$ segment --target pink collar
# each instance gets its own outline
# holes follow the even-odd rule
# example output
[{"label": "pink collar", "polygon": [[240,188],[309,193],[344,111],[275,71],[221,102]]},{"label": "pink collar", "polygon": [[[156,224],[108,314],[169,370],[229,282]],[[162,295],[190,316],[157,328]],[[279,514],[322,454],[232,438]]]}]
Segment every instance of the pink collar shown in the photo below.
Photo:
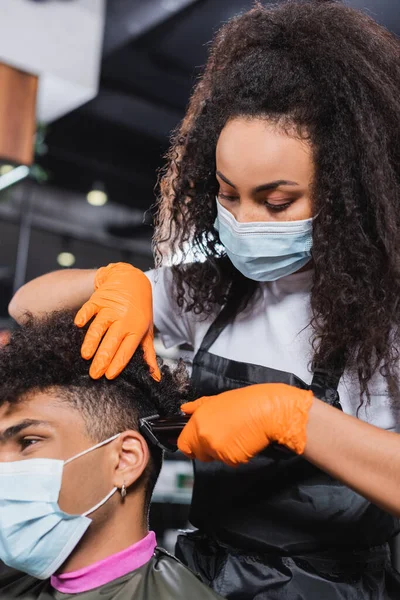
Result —
[{"label": "pink collar", "polygon": [[122,551],[82,569],[73,572],[51,576],[51,585],[58,591],[64,593],[75,594],[87,591],[101,586],[125,575],[139,568],[148,562],[154,553],[156,545],[156,538],[154,532],[150,532],[147,536],[138,542]]}]

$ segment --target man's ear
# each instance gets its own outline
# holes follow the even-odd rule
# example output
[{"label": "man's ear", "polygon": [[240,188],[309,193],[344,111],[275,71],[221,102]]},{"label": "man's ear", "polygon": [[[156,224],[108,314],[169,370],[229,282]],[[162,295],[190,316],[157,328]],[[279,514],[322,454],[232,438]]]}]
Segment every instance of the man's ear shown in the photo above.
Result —
[{"label": "man's ear", "polygon": [[113,485],[121,489],[123,484],[127,488],[140,479],[147,466],[150,459],[150,455],[147,443],[143,437],[139,432],[133,430],[129,430],[120,434],[118,440],[117,453],[115,465]]}]

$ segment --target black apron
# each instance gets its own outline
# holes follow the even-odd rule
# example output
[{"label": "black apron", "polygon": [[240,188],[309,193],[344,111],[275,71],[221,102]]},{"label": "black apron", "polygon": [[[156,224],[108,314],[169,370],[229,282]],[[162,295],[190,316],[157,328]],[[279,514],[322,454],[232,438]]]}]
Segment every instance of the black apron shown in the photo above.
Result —
[{"label": "black apron", "polygon": [[[400,600],[400,576],[391,568],[388,541],[399,531],[399,521],[300,457],[276,445],[268,448],[246,464],[233,469],[220,462],[204,463],[195,460],[195,480],[190,520],[199,530],[178,537],[176,555],[220,595],[234,600]],[[193,362],[192,380],[198,396],[213,395],[229,390],[260,383],[285,383],[303,389],[311,389],[316,397],[341,409],[337,389],[342,372],[331,372],[315,368],[310,387],[293,374],[257,365],[230,360],[211,354],[209,349],[224,328],[223,311],[209,329]]]}]

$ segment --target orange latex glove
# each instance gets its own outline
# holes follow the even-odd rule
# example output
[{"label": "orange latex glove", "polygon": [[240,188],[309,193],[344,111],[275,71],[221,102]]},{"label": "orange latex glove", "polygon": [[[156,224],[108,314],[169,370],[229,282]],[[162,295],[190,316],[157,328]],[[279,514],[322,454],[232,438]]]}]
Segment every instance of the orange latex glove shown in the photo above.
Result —
[{"label": "orange latex glove", "polygon": [[81,352],[83,358],[90,359],[96,354],[90,369],[90,375],[96,380],[105,374],[108,379],[112,379],[118,376],[127,364],[140,344],[143,348],[145,358],[151,369],[154,379],[160,380],[160,373],[157,363],[153,340],[152,288],[150,282],[143,272],[126,263],[115,263],[99,269],[96,274],[95,281],[95,291],[87,302],[80,309],[75,318],[75,324],[79,327],[83,327],[93,316],[97,315],[89,328],[84,341]]},{"label": "orange latex glove", "polygon": [[205,462],[217,460],[232,466],[247,462],[272,442],[276,442],[287,447],[298,454],[303,454],[306,442],[306,429],[309,410],[313,402],[313,395],[311,391],[302,390],[285,384],[260,384],[225,392],[215,396],[201,398],[193,402],[186,403],[181,407],[184,412],[192,416],[178,439],[178,448],[191,459],[196,458]]}]

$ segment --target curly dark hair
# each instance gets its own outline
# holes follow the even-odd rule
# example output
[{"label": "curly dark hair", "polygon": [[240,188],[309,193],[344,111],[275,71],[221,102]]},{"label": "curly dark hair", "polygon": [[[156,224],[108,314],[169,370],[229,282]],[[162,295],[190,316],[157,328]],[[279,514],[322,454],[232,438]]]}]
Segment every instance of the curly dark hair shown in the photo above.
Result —
[{"label": "curly dark hair", "polygon": [[[39,319],[29,318],[22,327],[13,331],[7,345],[0,349],[0,406],[6,403],[19,403],[32,393],[52,390],[59,398],[69,403],[82,414],[89,435],[94,442],[99,442],[127,429],[137,430],[139,418],[156,414],[167,416],[179,413],[182,402],[192,398],[185,366],[181,362],[174,372],[165,365],[161,367],[162,379],[157,383],[152,377],[140,348],[118,378],[109,381],[104,377],[96,381],[89,376],[90,362],[81,358],[80,351],[88,326],[80,329],[74,325],[74,312],[60,311]],[[151,461],[146,470],[146,500],[148,504],[160,471],[162,462],[162,451],[158,447],[150,446]]]},{"label": "curly dark hair", "polygon": [[400,306],[400,48],[398,39],[366,15],[335,1],[288,1],[274,6],[257,3],[253,9],[225,24],[215,38],[205,70],[194,91],[186,116],[174,137],[161,183],[155,244],[158,265],[164,250],[184,253],[189,242],[206,258],[205,262],[173,267],[178,306],[185,310],[207,315],[225,303],[227,317],[232,320],[256,292],[258,284],[247,279],[234,269],[219,244],[218,234],[213,225],[216,215],[215,195],[219,192],[215,174],[215,149],[220,132],[229,119],[242,116],[266,118],[287,129],[294,128],[311,142],[315,164],[315,178],[312,189],[314,215],[313,246],[314,275],[311,296],[314,359],[315,363],[340,367],[344,364],[359,375],[362,397],[369,398],[368,383],[378,368],[387,379],[390,395],[397,399],[399,387],[395,369],[398,361]]}]

